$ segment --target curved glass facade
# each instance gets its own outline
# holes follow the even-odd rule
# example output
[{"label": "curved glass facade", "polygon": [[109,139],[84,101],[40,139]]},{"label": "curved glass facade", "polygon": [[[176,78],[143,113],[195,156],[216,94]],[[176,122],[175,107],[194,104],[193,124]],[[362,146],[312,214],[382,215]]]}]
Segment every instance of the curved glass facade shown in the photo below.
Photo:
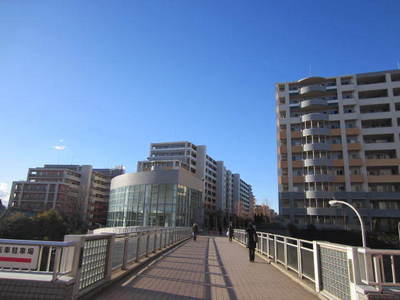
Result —
[{"label": "curved glass facade", "polygon": [[111,190],[109,204],[107,223],[107,227],[126,226],[160,226],[164,227],[183,226],[191,226],[194,221],[195,211],[201,209],[202,192],[182,185],[174,184],[140,184],[134,185],[126,186]]}]

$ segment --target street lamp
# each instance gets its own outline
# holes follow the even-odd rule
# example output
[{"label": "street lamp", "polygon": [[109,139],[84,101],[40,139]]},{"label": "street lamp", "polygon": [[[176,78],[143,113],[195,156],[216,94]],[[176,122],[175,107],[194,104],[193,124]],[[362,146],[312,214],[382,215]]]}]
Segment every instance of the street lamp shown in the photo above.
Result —
[{"label": "street lamp", "polygon": [[330,200],[329,203],[332,206],[337,206],[340,204],[346,205],[347,206],[351,208],[355,213],[359,219],[361,227],[362,241],[363,246],[365,249],[366,245],[366,238],[364,226],[363,221],[360,215],[356,209],[355,207],[346,202],[337,200]]}]

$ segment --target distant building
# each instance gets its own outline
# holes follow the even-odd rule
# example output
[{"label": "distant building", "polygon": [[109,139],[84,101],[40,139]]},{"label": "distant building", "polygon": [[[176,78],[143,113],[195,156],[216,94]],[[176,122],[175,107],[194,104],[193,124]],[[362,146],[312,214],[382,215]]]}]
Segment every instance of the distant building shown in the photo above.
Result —
[{"label": "distant building", "polygon": [[334,76],[326,78],[318,77],[311,77],[292,82],[278,83],[276,87],[276,101],[278,148],[279,196],[280,213],[287,222],[304,226],[311,223],[320,228],[359,228],[358,219],[349,208],[338,208],[329,206],[329,200],[334,199],[345,201],[358,208],[367,229],[379,231],[397,231],[397,226],[400,219],[400,140],[399,136],[400,116],[400,70]]},{"label": "distant building", "polygon": [[26,181],[16,181],[12,183],[9,205],[11,207],[34,212],[38,212],[50,209],[55,209],[68,215],[74,215],[78,214],[81,219],[90,225],[94,225],[98,224],[105,225],[108,207],[110,184],[112,178],[125,172],[123,167],[117,167],[113,169],[95,169],[89,165],[44,165],[44,167],[32,168],[29,169]]},{"label": "distant building", "polygon": [[253,208],[255,199],[252,191],[252,186],[247,183],[241,179],[240,174],[233,174],[233,203],[235,203],[234,209],[235,214],[240,217],[245,218],[253,218],[254,214]]},{"label": "distant building", "polygon": [[[137,172],[153,172],[161,170],[164,172],[167,170],[180,169],[189,172],[185,176],[191,175],[200,180],[202,197],[201,201],[203,208],[204,221],[206,227],[222,227],[227,225],[232,216],[240,213],[241,216],[248,217],[252,216],[252,203],[254,197],[251,190],[251,186],[241,179],[239,174],[234,174],[226,168],[223,161],[217,161],[210,156],[207,152],[207,147],[203,145],[198,145],[186,141],[153,143],[150,146],[149,156],[147,160],[137,162]],[[238,207],[242,207],[239,211]]]}]

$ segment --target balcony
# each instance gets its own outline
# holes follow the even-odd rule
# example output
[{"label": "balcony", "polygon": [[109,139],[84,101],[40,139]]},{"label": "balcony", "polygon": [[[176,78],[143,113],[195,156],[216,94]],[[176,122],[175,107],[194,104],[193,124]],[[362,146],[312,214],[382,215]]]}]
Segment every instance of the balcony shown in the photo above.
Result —
[{"label": "balcony", "polygon": [[333,192],[323,191],[306,191],[305,194],[306,198],[310,199],[319,198],[333,198],[334,194]]},{"label": "balcony", "polygon": [[305,166],[303,161],[301,160],[297,160],[292,162],[292,167],[303,167]]},{"label": "balcony", "polygon": [[358,128],[346,128],[346,134],[349,135],[356,135],[360,134],[360,129]]},{"label": "balcony", "polygon": [[350,181],[353,183],[362,183],[364,180],[362,175],[350,175]]},{"label": "balcony", "polygon": [[329,116],[328,114],[320,113],[308,113],[310,114],[306,114],[301,117],[301,121],[303,122],[310,121],[316,121],[320,120],[323,121],[327,121],[329,120]]},{"label": "balcony", "polygon": [[366,166],[370,167],[371,166],[396,166],[400,165],[400,159],[394,158],[393,159],[389,158],[387,159],[366,159]]},{"label": "balcony", "polygon": [[301,87],[300,90],[300,95],[305,96],[310,96],[310,97],[323,95],[326,91],[326,87],[322,85],[318,84],[313,84],[315,85],[310,85]]},{"label": "balcony", "polygon": [[293,179],[293,183],[302,183],[306,182],[304,180],[304,176],[294,176]]},{"label": "balcony", "polygon": [[321,166],[330,166],[332,164],[331,160],[330,160],[326,158],[316,158],[312,159],[305,159],[304,162],[304,167]]},{"label": "balcony", "polygon": [[282,184],[288,183],[288,176],[279,176],[279,183]]},{"label": "balcony", "polygon": [[334,159],[336,160],[332,160],[332,166],[338,167],[343,166],[344,166],[344,163],[343,159]]},{"label": "balcony", "polygon": [[335,177],[329,174],[317,174],[315,175],[305,175],[304,177],[304,181],[308,183],[311,182],[332,182],[334,178]]},{"label": "balcony", "polygon": [[330,150],[333,151],[341,151],[342,149],[342,144],[331,144]]},{"label": "balcony", "polygon": [[367,177],[368,183],[400,183],[400,175],[384,175],[374,176],[370,175]]},{"label": "balcony", "polygon": [[330,130],[330,134],[332,135],[336,135],[335,136],[341,135],[341,129],[339,128],[333,128]]},{"label": "balcony", "polygon": [[279,163],[280,168],[288,168],[288,162],[286,161],[282,161],[282,159]]},{"label": "balcony", "polygon": [[351,143],[347,144],[348,151],[349,150],[361,150],[361,144],[359,143]]},{"label": "balcony", "polygon": [[321,109],[326,109],[328,106],[328,102],[324,99],[311,99],[307,100],[303,100],[300,104],[300,108],[304,110]]},{"label": "balcony", "polygon": [[363,164],[361,159],[350,159],[349,162],[349,166],[361,166]]},{"label": "balcony", "polygon": [[307,215],[325,216],[336,216],[337,214],[337,209],[335,208],[321,208],[307,207],[306,214],[307,212]]},{"label": "balcony", "polygon": [[302,134],[303,136],[318,135],[330,135],[330,129],[328,128],[307,128],[309,129],[304,129],[302,130]]},{"label": "balcony", "polygon": [[301,147],[303,147],[303,151],[311,151],[315,150],[324,151],[329,151],[331,147],[331,144],[327,143],[314,143],[310,144],[305,144]]},{"label": "balcony", "polygon": [[337,183],[341,183],[345,182],[345,176],[341,175],[337,175],[336,177],[335,175],[332,181]]},{"label": "balcony", "polygon": [[291,131],[291,137],[294,138],[298,138],[302,137],[301,132],[302,131]]},{"label": "balcony", "polygon": [[299,145],[295,146],[292,146],[292,153],[298,153],[303,151],[303,147],[302,146],[298,146]]}]

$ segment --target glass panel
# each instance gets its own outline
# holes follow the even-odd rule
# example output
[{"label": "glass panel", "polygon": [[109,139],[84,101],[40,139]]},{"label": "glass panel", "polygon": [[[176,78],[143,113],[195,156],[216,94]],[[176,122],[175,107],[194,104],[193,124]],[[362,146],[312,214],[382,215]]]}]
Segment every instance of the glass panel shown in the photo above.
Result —
[{"label": "glass panel", "polygon": [[288,265],[296,270],[298,270],[298,261],[297,250],[297,246],[292,246],[288,245],[287,248],[287,253]]}]

